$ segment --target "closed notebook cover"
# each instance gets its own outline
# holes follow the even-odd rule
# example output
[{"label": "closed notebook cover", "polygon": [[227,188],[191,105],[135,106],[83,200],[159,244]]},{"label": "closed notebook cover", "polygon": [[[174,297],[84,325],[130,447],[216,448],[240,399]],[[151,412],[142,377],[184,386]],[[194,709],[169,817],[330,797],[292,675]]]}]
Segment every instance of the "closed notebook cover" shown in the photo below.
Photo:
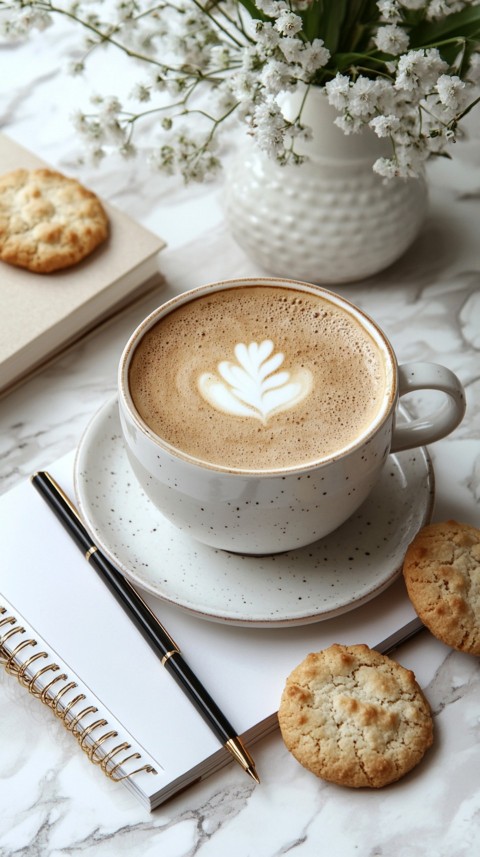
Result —
[{"label": "closed notebook cover", "polygon": [[[76,265],[48,274],[33,273],[0,261],[0,392],[40,360],[71,340],[78,332],[88,328],[111,307],[123,300],[144,281],[152,277],[158,270],[157,255],[165,243],[157,236],[114,207],[101,200],[110,220],[109,238],[91,254]],[[4,174],[18,168],[35,169],[48,166],[36,156],[5,135],[0,133],[0,173]]]},{"label": "closed notebook cover", "polygon": [[[2,562],[0,566],[0,594],[29,622],[38,638],[65,663],[69,678],[77,676],[88,689],[92,700],[120,726],[119,741],[124,740],[141,754],[135,765],[152,764],[157,774],[143,772],[124,781],[150,809],[181,789],[232,760],[221,745],[130,620],[40,496],[28,480],[0,498],[0,519],[2,523]],[[376,646],[393,635],[402,636],[405,627],[417,619],[400,579],[374,600],[346,614],[311,625],[275,629],[240,627],[204,620],[141,592],[182,651],[183,656],[236,730],[246,738],[248,745],[277,727],[276,713],[287,674],[311,651],[317,651],[335,642],[348,644],[363,643]],[[73,499],[73,454],[63,458],[47,469],[67,494]],[[161,575],[162,550],[160,545],[156,561]],[[238,778],[247,777],[239,766]]]}]

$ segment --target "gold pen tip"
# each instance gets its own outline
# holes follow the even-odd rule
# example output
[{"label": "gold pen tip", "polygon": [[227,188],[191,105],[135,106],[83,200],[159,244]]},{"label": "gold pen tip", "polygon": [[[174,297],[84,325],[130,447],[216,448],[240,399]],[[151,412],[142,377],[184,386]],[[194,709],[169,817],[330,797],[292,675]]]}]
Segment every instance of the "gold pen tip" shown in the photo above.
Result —
[{"label": "gold pen tip", "polygon": [[232,755],[236,761],[240,764],[247,774],[259,785],[260,781],[256,772],[254,761],[239,736],[231,738],[226,742],[225,747]]}]

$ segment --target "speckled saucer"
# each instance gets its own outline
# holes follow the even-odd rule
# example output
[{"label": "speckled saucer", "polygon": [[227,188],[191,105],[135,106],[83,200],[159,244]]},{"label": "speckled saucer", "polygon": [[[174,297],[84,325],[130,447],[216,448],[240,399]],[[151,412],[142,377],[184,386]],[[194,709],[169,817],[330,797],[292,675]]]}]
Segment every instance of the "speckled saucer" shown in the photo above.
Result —
[{"label": "speckled saucer", "polygon": [[255,557],[233,554],[202,545],[180,531],[159,513],[140,488],[130,467],[121,436],[117,402],[115,398],[106,403],[88,425],[78,448],[75,463],[75,489],[80,512],[97,545],[131,581],[159,598],[206,619],[255,627],[279,627],[317,622],[348,611],[371,599],[391,584],[399,575],[406,550],[419,529],[429,521],[433,505],[434,479],[430,460],[424,448],[389,456],[378,486],[356,514],[334,533],[310,546],[283,554]]}]

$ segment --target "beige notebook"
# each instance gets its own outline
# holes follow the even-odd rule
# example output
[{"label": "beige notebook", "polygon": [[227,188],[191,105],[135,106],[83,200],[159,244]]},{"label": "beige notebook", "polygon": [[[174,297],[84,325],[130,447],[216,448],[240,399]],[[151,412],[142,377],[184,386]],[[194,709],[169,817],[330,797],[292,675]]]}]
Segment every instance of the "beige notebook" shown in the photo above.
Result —
[{"label": "beige notebook", "polygon": [[[101,200],[110,218],[110,236],[104,244],[77,265],[47,275],[34,273],[0,262],[0,394],[8,391],[96,327],[145,294],[162,280],[158,270],[158,253],[165,245],[160,238],[117,209]],[[34,169],[48,165],[5,135],[0,134],[0,174],[19,168]]]}]

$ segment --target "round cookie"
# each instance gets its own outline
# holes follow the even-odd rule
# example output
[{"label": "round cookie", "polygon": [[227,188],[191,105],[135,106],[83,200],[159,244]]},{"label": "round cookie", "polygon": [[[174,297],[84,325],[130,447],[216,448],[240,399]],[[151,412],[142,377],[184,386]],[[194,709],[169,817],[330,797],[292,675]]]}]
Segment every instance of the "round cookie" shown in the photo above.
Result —
[{"label": "round cookie", "polygon": [[346,646],[335,644],[324,650],[310,654],[292,672],[288,678],[281,698],[278,716],[283,739],[288,749],[303,766],[321,778],[343,786],[379,788],[396,781],[418,764],[433,739],[433,724],[429,707],[412,673],[392,660],[365,645]]},{"label": "round cookie", "polygon": [[97,196],[76,181],[50,169],[17,169],[0,177],[0,259],[12,265],[21,267],[37,273],[49,273],[75,264],[93,251],[108,235],[108,217]]},{"label": "round cookie", "polygon": [[446,522],[431,524],[421,529],[407,550],[403,567],[403,572],[408,594],[421,620],[438,639],[457,650],[480,656],[480,531],[472,526],[451,520]]}]

